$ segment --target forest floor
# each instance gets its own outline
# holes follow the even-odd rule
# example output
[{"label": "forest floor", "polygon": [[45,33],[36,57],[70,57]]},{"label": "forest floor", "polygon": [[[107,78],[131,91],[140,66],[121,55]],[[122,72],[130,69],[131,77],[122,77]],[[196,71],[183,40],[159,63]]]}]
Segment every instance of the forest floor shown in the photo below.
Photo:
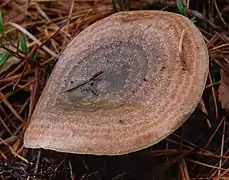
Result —
[{"label": "forest floor", "polygon": [[[153,180],[212,180],[229,180],[229,128],[228,124],[229,96],[229,0],[189,0],[184,7],[177,1],[141,0],[116,0],[112,2],[108,0],[69,0],[59,1],[0,0],[0,8],[3,18],[0,17],[0,179],[5,180],[75,180]],[[79,155],[60,153],[44,150],[31,150],[23,147],[23,136],[38,99],[57,60],[58,56],[74,36],[91,24],[118,11],[137,10],[163,10],[181,14],[182,9],[185,8],[185,15],[193,20],[203,35],[209,51],[210,69],[202,100],[192,115],[183,126],[164,140],[153,146],[138,152],[120,156],[109,157],[103,156]]]}]

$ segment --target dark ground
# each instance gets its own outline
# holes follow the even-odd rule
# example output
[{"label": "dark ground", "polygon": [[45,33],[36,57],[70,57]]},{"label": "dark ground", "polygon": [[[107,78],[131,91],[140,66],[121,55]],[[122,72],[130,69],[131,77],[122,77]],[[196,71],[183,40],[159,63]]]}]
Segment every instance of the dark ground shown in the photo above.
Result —
[{"label": "dark ground", "polygon": [[[210,58],[210,71],[208,81],[203,96],[203,102],[183,126],[163,141],[145,150],[127,155],[113,157],[66,154],[43,150],[32,150],[23,148],[22,141],[24,131],[47,79],[56,61],[47,53],[39,48],[28,38],[30,53],[25,56],[19,53],[14,54],[22,61],[13,66],[0,76],[0,179],[7,180],[27,180],[31,179],[42,180],[74,180],[145,180],[150,179],[157,180],[186,180],[229,179],[229,166],[228,143],[229,139],[228,126],[228,115],[222,108],[218,95],[218,90],[220,83],[220,69],[229,72],[229,0],[191,0],[187,15],[190,19],[194,17],[196,24],[205,37],[206,42],[208,46]],[[115,7],[110,3],[99,4],[92,1],[85,3],[66,1],[35,3],[28,4],[21,2],[4,0],[0,5],[6,23],[11,19],[25,28],[54,52],[60,53],[71,38],[92,23],[116,11],[139,9],[161,9],[179,13],[175,2],[149,4],[144,2],[132,1],[128,4],[116,4]],[[1,48],[8,48],[14,45],[11,41],[15,41],[21,38],[21,32],[14,27],[5,24],[5,32],[7,37],[2,38]],[[65,35],[60,29],[64,24],[67,29],[69,36]],[[73,17],[70,22],[64,23],[69,17]],[[10,12],[18,12],[18,14],[10,14]],[[6,42],[11,42],[9,47]],[[89,9],[93,9],[89,14]],[[19,115],[21,120],[17,117]]]}]

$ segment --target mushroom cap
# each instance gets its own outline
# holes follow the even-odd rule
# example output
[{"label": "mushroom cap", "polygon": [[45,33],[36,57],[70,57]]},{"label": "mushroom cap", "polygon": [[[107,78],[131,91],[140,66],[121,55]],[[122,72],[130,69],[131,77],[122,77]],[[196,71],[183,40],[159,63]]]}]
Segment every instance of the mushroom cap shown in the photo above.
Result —
[{"label": "mushroom cap", "polygon": [[[159,142],[177,129],[186,121],[196,108],[201,98],[206,82],[209,62],[208,51],[202,35],[196,26],[187,18],[178,14],[162,11],[133,11],[116,13],[99,21],[88,27],[75,37],[62,54],[56,65],[38,102],[24,137],[24,145],[28,148],[41,148],[70,153],[102,155],[120,155],[140,150]],[[184,32],[183,40],[180,40]]]}]

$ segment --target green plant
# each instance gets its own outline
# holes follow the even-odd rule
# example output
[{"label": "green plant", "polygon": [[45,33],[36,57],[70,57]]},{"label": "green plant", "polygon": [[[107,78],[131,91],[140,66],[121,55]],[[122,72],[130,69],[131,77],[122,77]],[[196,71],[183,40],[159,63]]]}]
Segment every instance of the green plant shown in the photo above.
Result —
[{"label": "green plant", "polygon": [[186,14],[186,8],[182,0],[176,0],[176,4],[179,11],[184,15]]},{"label": "green plant", "polygon": [[4,24],[3,19],[3,18],[1,10],[0,11],[0,35],[3,36],[4,32],[3,27],[3,22]]}]

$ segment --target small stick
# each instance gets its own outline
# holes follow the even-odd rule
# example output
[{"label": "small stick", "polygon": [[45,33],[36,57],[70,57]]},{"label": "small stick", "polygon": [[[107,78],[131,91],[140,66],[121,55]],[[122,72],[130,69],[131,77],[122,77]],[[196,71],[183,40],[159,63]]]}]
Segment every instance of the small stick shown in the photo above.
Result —
[{"label": "small stick", "polygon": [[35,168],[34,172],[35,176],[34,175],[32,179],[35,180],[36,180],[36,174],[37,175],[40,164],[41,154],[41,149],[39,149],[37,157],[37,162],[36,160]]},{"label": "small stick", "polygon": [[70,174],[71,180],[74,180],[75,178],[73,171],[72,166],[70,161],[68,161]]},{"label": "small stick", "polygon": [[183,28],[179,42],[178,53],[179,51],[179,56],[181,60],[184,70],[187,70],[188,69],[182,57],[183,53],[182,46],[183,48],[183,42],[185,34],[185,30]]},{"label": "small stick", "polygon": [[25,158],[21,156],[13,150],[13,149],[5,140],[0,137],[0,142],[7,146],[13,155],[26,163],[29,164],[29,161]]},{"label": "small stick", "polygon": [[95,79],[97,77],[103,73],[103,71],[100,71],[96,73],[89,79],[80,84],[75,87],[69,89],[62,92],[60,93],[65,93],[71,91],[80,87]]}]

